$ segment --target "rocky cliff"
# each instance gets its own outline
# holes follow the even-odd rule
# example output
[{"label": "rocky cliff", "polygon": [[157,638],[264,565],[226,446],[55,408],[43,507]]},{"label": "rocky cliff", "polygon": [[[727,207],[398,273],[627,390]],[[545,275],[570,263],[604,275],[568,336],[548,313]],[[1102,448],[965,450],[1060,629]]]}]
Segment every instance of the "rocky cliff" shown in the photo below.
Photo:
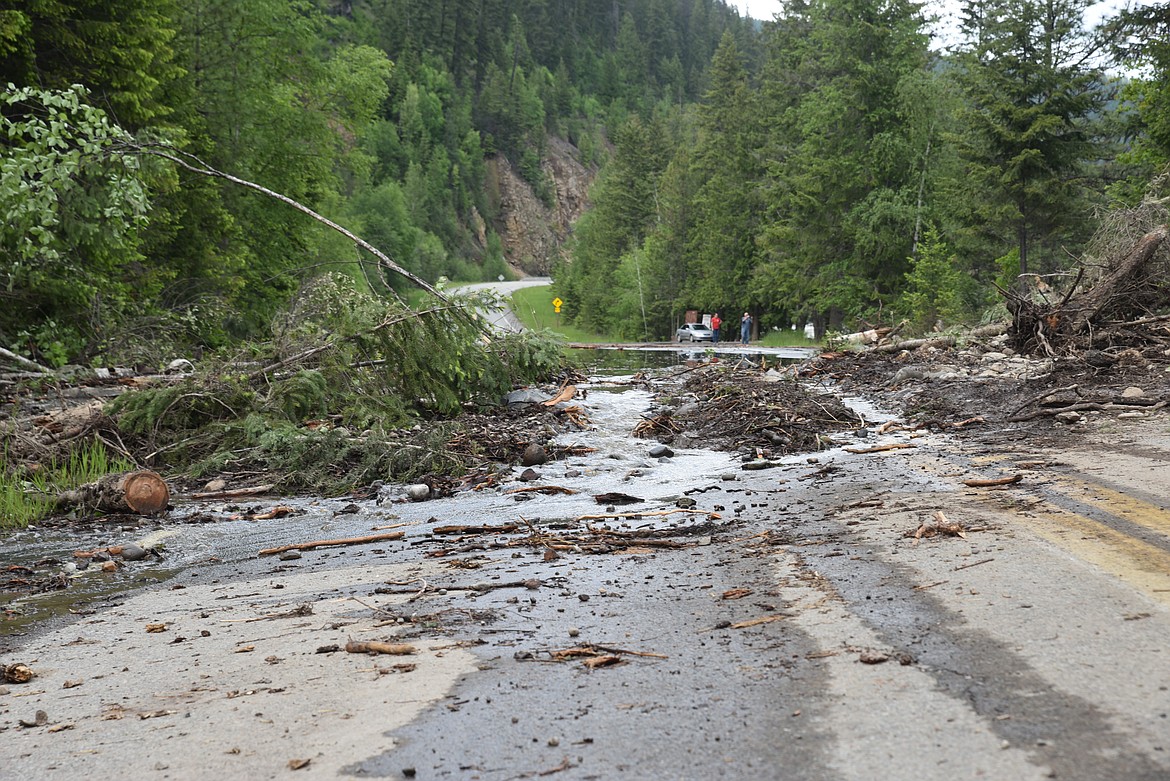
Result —
[{"label": "rocky cliff", "polygon": [[496,216],[493,226],[501,238],[506,260],[517,272],[527,275],[547,275],[563,252],[574,223],[587,207],[588,190],[597,171],[582,164],[578,149],[562,139],[549,138],[542,169],[552,185],[552,205],[546,205],[505,157],[498,155],[487,162],[487,185]]}]

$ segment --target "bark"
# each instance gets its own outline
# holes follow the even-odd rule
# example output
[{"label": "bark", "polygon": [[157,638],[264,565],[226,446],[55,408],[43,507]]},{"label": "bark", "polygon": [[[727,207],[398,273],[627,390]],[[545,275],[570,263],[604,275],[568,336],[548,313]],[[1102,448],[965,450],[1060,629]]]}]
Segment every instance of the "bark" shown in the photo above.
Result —
[{"label": "bark", "polygon": [[1168,226],[1161,226],[1142,237],[1117,266],[1094,285],[1092,289],[1074,299],[1076,313],[1073,319],[1071,331],[1075,334],[1085,330],[1118,295],[1124,294],[1135,278],[1140,276],[1146,265],[1167,238]]},{"label": "bark", "polygon": [[107,475],[95,482],[83,485],[74,490],[61,493],[57,498],[58,508],[81,507],[88,510],[109,513],[130,513],[142,515],[158,515],[167,509],[170,496],[168,486],[161,476],[152,471],[143,470],[134,472]]},{"label": "bark", "polygon": [[52,370],[23,357],[4,348],[0,347],[0,356],[30,371],[45,374],[53,374]]}]

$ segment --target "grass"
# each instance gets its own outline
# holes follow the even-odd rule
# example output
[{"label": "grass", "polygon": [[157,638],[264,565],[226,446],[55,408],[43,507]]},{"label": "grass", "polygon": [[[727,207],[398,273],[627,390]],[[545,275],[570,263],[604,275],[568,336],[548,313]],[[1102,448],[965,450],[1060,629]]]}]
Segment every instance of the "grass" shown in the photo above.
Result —
[{"label": "grass", "polygon": [[68,457],[61,461],[54,460],[48,466],[22,476],[5,472],[0,474],[0,529],[24,528],[52,514],[55,508],[57,494],[97,480],[107,474],[131,471],[136,467],[120,457],[111,459],[105,447],[99,441],[92,441],[68,453]]},{"label": "grass", "polygon": [[760,339],[754,342],[759,345],[770,347],[818,347],[822,344],[815,340],[805,339],[803,330],[782,330],[769,331]]},{"label": "grass", "polygon": [[[608,343],[618,341],[612,337],[587,331],[565,321],[556,313],[552,302],[554,297],[551,286],[536,286],[519,289],[510,298],[510,308],[525,327],[533,330],[548,329],[560,335],[570,342],[585,343]],[[805,339],[803,330],[782,330],[768,331],[761,339],[753,341],[756,346],[777,347],[820,347],[822,343]],[[723,343],[738,344],[738,330],[730,338],[724,339]]]},{"label": "grass", "polygon": [[510,298],[510,307],[516,316],[525,327],[534,330],[547,329],[560,335],[570,342],[593,343],[605,343],[615,341],[610,337],[590,332],[568,323],[564,320],[563,316],[556,313],[552,302],[554,297],[551,286],[535,286],[518,289]]}]

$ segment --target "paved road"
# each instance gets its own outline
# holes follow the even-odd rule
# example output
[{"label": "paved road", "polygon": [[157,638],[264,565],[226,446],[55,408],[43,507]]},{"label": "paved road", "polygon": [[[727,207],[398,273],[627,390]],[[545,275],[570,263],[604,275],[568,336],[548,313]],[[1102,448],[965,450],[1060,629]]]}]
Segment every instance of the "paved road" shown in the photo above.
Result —
[{"label": "paved road", "polygon": [[[972,446],[934,434],[894,433],[843,442],[855,451],[880,443],[913,446],[868,454],[837,448],[758,472],[742,471],[727,455],[687,450],[663,461],[647,458],[645,441],[597,438],[629,427],[652,403],[645,391],[594,386],[582,403],[595,428],[574,436],[600,450],[540,467],[539,485],[578,490],[577,494],[487,491],[472,499],[393,504],[322,501],[297,505],[303,514],[263,521],[229,520],[226,503],[202,507],[219,521],[186,527],[167,546],[199,567],[127,570],[146,585],[138,593],[75,605],[71,623],[27,638],[4,637],[0,662],[26,662],[39,677],[0,693],[0,777],[30,780],[86,777],[172,779],[380,777],[446,779],[754,779],[853,780],[1045,779],[1163,781],[1170,776],[1170,487],[1164,417],[1141,422],[1101,416],[1080,450],[1037,451],[1009,436]],[[586,550],[575,517],[626,514],[589,522],[625,533],[668,527],[684,545]],[[398,527],[407,537],[364,546],[306,551],[297,559],[256,558],[254,551],[281,541],[353,536]],[[413,643],[419,652],[405,658],[344,653],[347,640],[393,640]],[[967,527],[966,537],[907,537],[938,511]],[[590,498],[603,485],[646,500],[609,513]],[[617,664],[590,668],[567,649],[606,649]],[[439,533],[436,526],[520,524],[516,531]],[[964,479],[1022,474],[1014,486],[970,489]],[[695,499],[700,513],[663,516],[681,495]]]},{"label": "paved road", "polygon": [[[548,277],[528,277],[521,280],[467,284],[458,286],[455,290],[467,292],[488,292],[495,293],[505,302],[516,291],[523,288],[550,285],[553,281]],[[496,330],[515,332],[523,331],[523,325],[505,305],[498,308],[482,311],[483,315]]]}]

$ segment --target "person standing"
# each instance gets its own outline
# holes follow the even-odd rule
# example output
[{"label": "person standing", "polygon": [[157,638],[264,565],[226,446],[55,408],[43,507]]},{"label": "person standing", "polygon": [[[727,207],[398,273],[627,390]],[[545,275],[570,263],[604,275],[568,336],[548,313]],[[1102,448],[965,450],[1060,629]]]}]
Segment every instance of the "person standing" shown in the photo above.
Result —
[{"label": "person standing", "polygon": [[748,345],[750,340],[752,321],[751,313],[744,312],[741,322],[741,341],[743,345]]},{"label": "person standing", "polygon": [[711,319],[711,327],[713,334],[713,343],[718,343],[720,336],[720,327],[722,322],[718,312],[715,312]]}]

